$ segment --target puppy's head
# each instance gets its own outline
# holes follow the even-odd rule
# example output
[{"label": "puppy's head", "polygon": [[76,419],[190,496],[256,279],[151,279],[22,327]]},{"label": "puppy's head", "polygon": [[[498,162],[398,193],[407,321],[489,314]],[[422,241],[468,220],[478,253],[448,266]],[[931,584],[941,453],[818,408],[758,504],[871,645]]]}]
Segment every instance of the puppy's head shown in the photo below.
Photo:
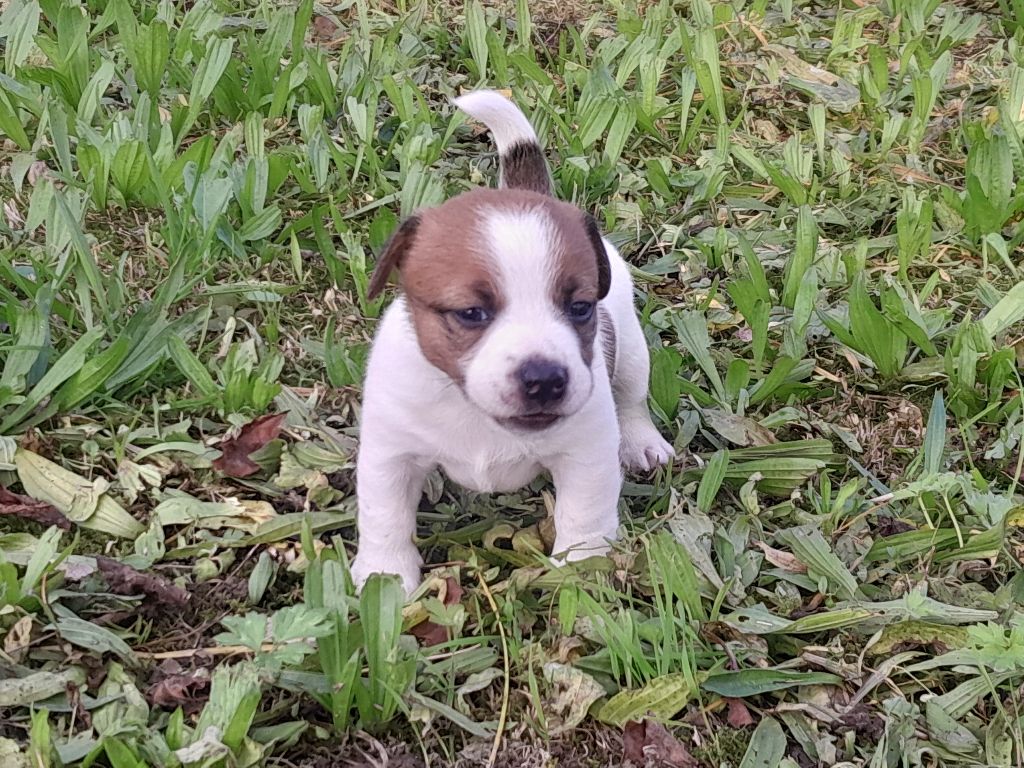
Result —
[{"label": "puppy's head", "polygon": [[608,258],[594,219],[570,205],[531,191],[481,189],[462,194],[439,207],[415,215],[402,223],[379,259],[368,290],[371,297],[380,293],[393,269],[398,269],[418,342],[427,360],[450,377],[473,403],[505,427],[517,431],[543,430],[577,411],[588,399],[594,386],[592,369],[598,325],[597,303],[608,293],[610,278]]}]

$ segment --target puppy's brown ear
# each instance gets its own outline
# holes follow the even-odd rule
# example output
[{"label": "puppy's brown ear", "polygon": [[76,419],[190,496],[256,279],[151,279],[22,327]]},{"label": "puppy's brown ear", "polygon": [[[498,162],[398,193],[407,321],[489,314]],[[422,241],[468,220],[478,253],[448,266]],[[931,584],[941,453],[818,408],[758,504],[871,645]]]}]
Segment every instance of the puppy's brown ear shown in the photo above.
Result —
[{"label": "puppy's brown ear", "polygon": [[420,221],[419,216],[413,215],[403,221],[389,239],[377,260],[367,290],[367,298],[374,299],[383,291],[392,273],[397,269],[401,269],[402,262],[413,244]]},{"label": "puppy's brown ear", "polygon": [[588,239],[593,247],[597,264],[598,276],[598,300],[603,299],[609,292],[611,280],[611,272],[609,258],[603,242],[598,225],[594,217],[589,214],[584,214],[584,224]]}]

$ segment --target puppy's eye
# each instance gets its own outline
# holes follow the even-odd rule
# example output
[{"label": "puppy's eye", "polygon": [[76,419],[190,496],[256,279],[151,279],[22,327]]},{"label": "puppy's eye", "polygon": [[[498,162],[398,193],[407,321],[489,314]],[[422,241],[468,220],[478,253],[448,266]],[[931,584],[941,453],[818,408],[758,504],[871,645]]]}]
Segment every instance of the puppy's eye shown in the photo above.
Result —
[{"label": "puppy's eye", "polygon": [[570,304],[568,311],[569,318],[576,323],[584,323],[590,320],[594,311],[594,306],[593,302],[577,301]]},{"label": "puppy's eye", "polygon": [[488,324],[492,318],[491,313],[481,307],[472,307],[464,309],[456,310],[453,313],[460,323],[469,328],[477,328]]}]

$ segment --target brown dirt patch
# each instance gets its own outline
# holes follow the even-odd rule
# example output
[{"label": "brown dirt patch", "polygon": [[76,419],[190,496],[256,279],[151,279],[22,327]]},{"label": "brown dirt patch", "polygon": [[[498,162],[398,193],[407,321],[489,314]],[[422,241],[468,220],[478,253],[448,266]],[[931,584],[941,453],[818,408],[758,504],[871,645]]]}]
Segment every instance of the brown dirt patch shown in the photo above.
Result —
[{"label": "brown dirt patch", "polygon": [[[544,742],[524,737],[510,736],[502,741],[494,768],[611,768],[623,765],[621,735],[612,728],[590,724],[583,726],[572,734]],[[408,742],[392,737],[381,740],[362,733],[342,744],[299,744],[296,755],[286,755],[287,764],[302,768],[422,768],[425,764],[421,747],[410,734]],[[427,743],[425,747],[432,765],[448,765],[454,768],[480,768],[488,763],[492,741],[473,739],[450,755],[437,744]]]},{"label": "brown dirt patch", "polygon": [[[240,570],[190,587],[191,600],[182,611],[159,611],[150,634],[150,641],[141,649],[148,653],[197,649],[213,645],[212,637],[221,631],[220,621],[224,616],[239,612],[241,602],[246,599],[248,592],[247,573]],[[245,571],[252,570],[247,562]]]}]

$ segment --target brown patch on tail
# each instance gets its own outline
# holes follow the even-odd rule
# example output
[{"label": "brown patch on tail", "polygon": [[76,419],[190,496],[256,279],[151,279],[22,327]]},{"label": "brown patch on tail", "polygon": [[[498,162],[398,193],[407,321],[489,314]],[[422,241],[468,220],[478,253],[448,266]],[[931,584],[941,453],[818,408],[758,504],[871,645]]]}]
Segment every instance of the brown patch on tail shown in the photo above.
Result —
[{"label": "brown patch on tail", "polygon": [[499,156],[501,167],[501,187],[509,189],[518,189],[530,191],[545,195],[552,195],[551,175],[540,146],[534,142],[522,142],[515,144]]}]

